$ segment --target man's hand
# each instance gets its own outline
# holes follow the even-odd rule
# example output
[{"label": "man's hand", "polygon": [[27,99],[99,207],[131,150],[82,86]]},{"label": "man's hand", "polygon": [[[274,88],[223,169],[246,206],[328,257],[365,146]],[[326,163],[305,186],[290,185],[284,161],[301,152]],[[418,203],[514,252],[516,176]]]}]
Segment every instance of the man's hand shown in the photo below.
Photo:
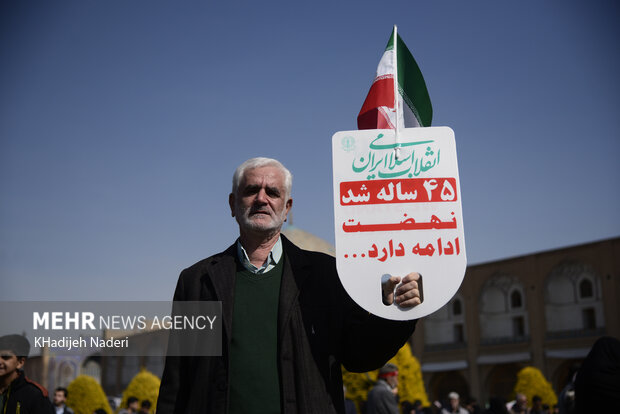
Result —
[{"label": "man's hand", "polygon": [[394,302],[394,295],[396,304],[402,307],[413,307],[422,303],[423,298],[422,293],[422,282],[420,274],[413,272],[402,278],[402,284],[396,288],[397,284],[401,283],[401,278],[397,276],[392,276],[382,283],[382,297],[384,305],[392,305]]}]

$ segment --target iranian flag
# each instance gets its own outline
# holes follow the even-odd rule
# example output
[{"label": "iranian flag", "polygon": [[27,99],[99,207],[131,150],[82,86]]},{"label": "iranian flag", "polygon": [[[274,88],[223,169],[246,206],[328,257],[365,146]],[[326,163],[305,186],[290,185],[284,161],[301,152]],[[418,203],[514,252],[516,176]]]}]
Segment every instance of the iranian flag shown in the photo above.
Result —
[{"label": "iranian flag", "polygon": [[[432,115],[432,107],[429,95],[421,72],[413,57],[398,34],[395,26],[382,57],[377,68],[376,76],[364,103],[357,118],[358,129],[395,129],[411,127],[427,127],[431,125]],[[395,85],[394,79],[399,80]]]}]

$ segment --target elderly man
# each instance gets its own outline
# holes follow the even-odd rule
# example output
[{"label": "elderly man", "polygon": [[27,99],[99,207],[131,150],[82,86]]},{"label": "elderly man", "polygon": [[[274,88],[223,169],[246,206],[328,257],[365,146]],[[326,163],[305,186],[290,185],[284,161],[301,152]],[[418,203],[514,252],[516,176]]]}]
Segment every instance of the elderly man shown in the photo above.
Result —
[{"label": "elderly man", "polygon": [[450,392],[448,396],[449,403],[449,407],[443,408],[441,414],[449,414],[453,413],[458,414],[469,414],[469,412],[464,408],[460,406],[460,397],[458,393],[454,392]]},{"label": "elderly man", "polygon": [[388,363],[380,369],[377,382],[368,395],[366,410],[367,414],[399,414],[399,410],[397,393],[398,379],[398,368],[394,364]]},{"label": "elderly man", "polygon": [[525,414],[529,411],[528,408],[527,404],[528,400],[527,401],[527,396],[521,393],[517,393],[516,396],[516,401],[511,407],[509,411],[512,414]]},{"label": "elderly man", "polygon": [[[238,223],[240,235],[236,242],[225,251],[199,262],[181,272],[174,297],[174,301],[221,301],[223,317],[223,356],[211,357],[167,357],[157,405],[157,414],[176,413],[345,413],[340,364],[352,371],[368,371],[382,366],[407,340],[415,328],[415,321],[389,321],[372,315],[358,307],[344,291],[336,272],[334,259],[326,254],[301,250],[279,233],[293,202],[291,195],[292,175],[279,161],[265,158],[255,158],[242,163],[234,173],[232,191],[229,197],[231,213]],[[387,300],[408,308],[420,303],[417,272],[402,277],[392,277],[389,281]]]}]

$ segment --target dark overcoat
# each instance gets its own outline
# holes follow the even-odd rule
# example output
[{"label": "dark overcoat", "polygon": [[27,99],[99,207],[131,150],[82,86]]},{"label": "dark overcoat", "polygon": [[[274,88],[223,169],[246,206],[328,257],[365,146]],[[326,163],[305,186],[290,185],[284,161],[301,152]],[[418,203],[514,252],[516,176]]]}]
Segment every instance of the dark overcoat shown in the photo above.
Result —
[{"label": "dark overcoat", "polygon": [[[344,413],[341,364],[349,371],[363,372],[379,368],[401,348],[413,333],[415,321],[391,321],[374,316],[363,310],[347,295],[337,275],[334,258],[326,254],[302,250],[282,236],[284,266],[280,291],[278,314],[278,368],[280,379],[282,413],[301,413]],[[226,413],[228,406],[228,378],[230,335],[232,322],[236,264],[236,244],[225,251],[205,259],[186,269],[180,275],[174,296],[175,301],[222,301],[223,332],[222,357],[168,357],[162,378],[157,407],[157,414],[178,413]]]},{"label": "dark overcoat", "polygon": [[36,382],[32,381],[25,376],[23,371],[19,371],[18,377],[13,380],[6,391],[4,405],[2,408],[2,414],[12,414],[16,413],[25,414],[54,414],[55,410],[49,399],[47,390]]}]

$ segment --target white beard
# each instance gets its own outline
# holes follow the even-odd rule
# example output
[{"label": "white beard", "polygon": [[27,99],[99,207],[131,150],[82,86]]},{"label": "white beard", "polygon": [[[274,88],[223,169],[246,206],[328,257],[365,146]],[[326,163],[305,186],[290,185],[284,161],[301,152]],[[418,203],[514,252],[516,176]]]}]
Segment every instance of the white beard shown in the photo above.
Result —
[{"label": "white beard", "polygon": [[251,207],[246,209],[238,205],[235,208],[235,216],[238,223],[241,228],[253,231],[269,232],[279,230],[282,226],[286,218],[286,208],[283,208],[281,214],[274,213],[270,215],[268,221],[264,220],[267,216],[263,214],[258,216],[259,220],[253,220],[250,216]]}]

